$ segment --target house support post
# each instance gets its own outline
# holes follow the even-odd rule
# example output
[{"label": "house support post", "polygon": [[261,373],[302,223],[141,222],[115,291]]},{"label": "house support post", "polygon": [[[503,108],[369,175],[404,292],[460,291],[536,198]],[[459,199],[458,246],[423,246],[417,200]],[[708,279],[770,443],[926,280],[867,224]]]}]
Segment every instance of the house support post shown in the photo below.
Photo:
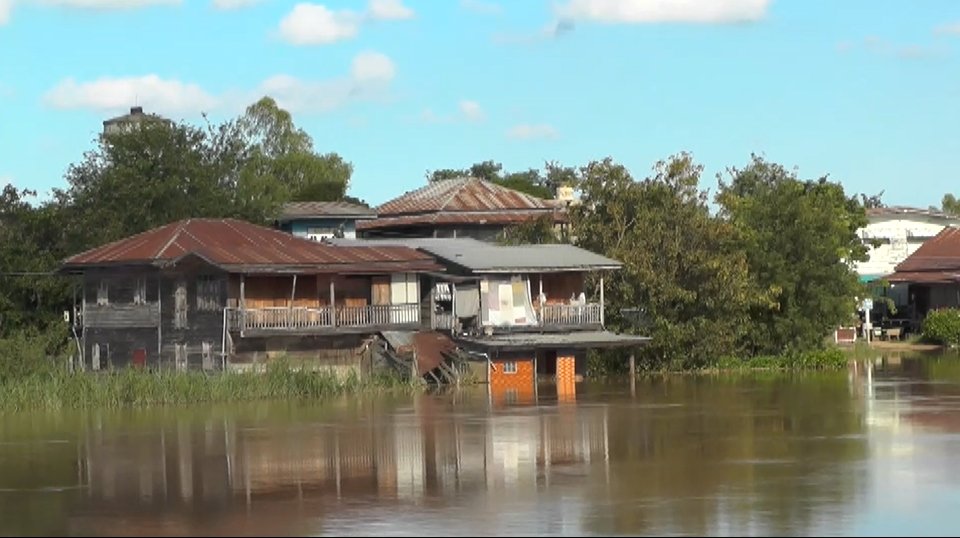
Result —
[{"label": "house support post", "polygon": [[604,303],[604,278],[601,272],[600,279],[600,314],[599,312],[600,319],[600,323],[601,327],[605,326],[604,311],[605,308]]}]

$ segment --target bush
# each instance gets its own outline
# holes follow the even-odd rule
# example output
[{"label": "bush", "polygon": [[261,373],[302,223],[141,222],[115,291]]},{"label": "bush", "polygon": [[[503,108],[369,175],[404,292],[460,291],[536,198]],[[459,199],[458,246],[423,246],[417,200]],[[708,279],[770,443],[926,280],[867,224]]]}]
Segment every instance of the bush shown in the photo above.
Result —
[{"label": "bush", "polygon": [[43,333],[31,331],[24,331],[13,334],[6,338],[0,339],[0,383],[9,380],[54,373],[58,367],[62,367],[66,363],[63,359],[66,342],[65,336],[56,331]]},{"label": "bush", "polygon": [[754,369],[805,370],[840,369],[845,368],[849,360],[840,349],[835,347],[825,349],[805,352],[799,352],[778,356],[760,356],[744,359],[729,357],[721,359],[715,364],[716,368],[721,370]]},{"label": "bush", "polygon": [[941,309],[933,311],[927,314],[922,326],[922,334],[925,339],[945,345],[954,346],[960,345],[960,309]]}]

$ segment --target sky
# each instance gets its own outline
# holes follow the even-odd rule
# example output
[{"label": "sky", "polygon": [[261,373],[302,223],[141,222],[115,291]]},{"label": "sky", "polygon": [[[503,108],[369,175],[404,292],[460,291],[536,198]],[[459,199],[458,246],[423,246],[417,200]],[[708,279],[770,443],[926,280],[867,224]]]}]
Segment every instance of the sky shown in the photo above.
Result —
[{"label": "sky", "polygon": [[831,177],[852,193],[880,193],[887,205],[936,206],[945,192],[960,193],[960,0],[393,0],[294,2],[275,0],[0,0],[0,181],[43,193],[64,185],[64,172],[91,149],[105,119],[124,113],[132,106],[191,123],[232,118],[264,94],[275,98],[313,138],[318,152],[336,152],[355,165],[349,193],[376,205],[424,184],[428,170],[465,167],[490,158],[513,170],[542,167],[547,160],[577,167],[608,156],[628,167],[636,178],[645,177],[657,161],[687,150],[704,168],[703,187],[716,189],[716,174],[747,164],[753,152],[797,170],[801,178]]}]

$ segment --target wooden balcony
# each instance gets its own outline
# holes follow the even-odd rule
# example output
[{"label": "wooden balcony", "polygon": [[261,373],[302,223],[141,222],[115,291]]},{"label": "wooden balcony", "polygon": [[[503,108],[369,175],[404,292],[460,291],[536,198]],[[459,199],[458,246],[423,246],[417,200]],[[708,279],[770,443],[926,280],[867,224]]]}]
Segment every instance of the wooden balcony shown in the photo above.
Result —
[{"label": "wooden balcony", "polygon": [[407,327],[414,327],[419,324],[420,308],[419,304],[399,304],[397,305],[381,305],[322,307],[311,308],[305,307],[231,308],[227,308],[227,318],[228,330],[254,334],[297,334],[330,333],[341,331],[371,330]]},{"label": "wooden balcony", "polygon": [[[534,327],[557,328],[571,328],[598,326],[602,325],[602,305],[595,303],[581,305],[548,304],[536,309],[539,323]],[[433,314],[432,325],[433,330],[453,330],[456,324],[453,314],[449,312],[439,312]]]},{"label": "wooden balcony", "polygon": [[596,325],[601,325],[601,319],[602,305],[595,303],[589,303],[581,305],[547,304],[542,306],[539,310],[539,317],[540,325],[544,326],[559,327],[572,327]]}]

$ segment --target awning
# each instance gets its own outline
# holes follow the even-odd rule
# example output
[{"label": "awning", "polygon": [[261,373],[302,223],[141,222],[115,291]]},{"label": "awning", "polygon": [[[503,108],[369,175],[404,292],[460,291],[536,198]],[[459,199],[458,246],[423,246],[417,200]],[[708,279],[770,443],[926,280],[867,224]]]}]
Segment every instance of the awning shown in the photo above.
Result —
[{"label": "awning", "polygon": [[607,331],[575,331],[567,333],[511,333],[465,338],[459,338],[458,342],[466,347],[478,348],[490,350],[525,350],[548,349],[592,349],[634,347],[644,345],[650,341],[650,337],[620,334]]}]

